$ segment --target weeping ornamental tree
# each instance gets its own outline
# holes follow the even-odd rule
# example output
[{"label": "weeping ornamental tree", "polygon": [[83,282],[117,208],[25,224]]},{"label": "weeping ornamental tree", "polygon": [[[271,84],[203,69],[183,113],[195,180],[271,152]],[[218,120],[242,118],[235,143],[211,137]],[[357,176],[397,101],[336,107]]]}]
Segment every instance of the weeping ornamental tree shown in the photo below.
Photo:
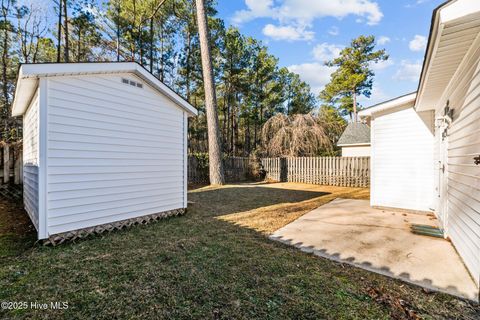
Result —
[{"label": "weeping ornamental tree", "polygon": [[317,117],[311,113],[307,114],[297,114],[289,116],[282,114],[278,114],[269,119],[264,125],[261,132],[262,144],[262,153],[269,157],[286,157],[309,156],[315,156],[328,153],[333,153],[333,144],[329,137],[324,123]]},{"label": "weeping ornamental tree", "polygon": [[375,51],[375,36],[361,36],[351,41],[350,46],[343,49],[338,57],[325,63],[328,66],[337,68],[332,74],[330,81],[318,97],[328,104],[338,107],[345,115],[349,115],[352,120],[357,122],[357,101],[359,96],[370,97],[373,84],[374,73],[371,68],[372,64],[387,60],[388,56],[384,49]]}]

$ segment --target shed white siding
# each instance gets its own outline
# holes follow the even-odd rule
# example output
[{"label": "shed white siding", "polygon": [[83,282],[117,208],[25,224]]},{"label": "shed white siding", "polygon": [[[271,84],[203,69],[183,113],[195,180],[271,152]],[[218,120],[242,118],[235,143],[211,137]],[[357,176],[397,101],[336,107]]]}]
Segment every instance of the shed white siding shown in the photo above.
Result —
[{"label": "shed white siding", "polygon": [[448,182],[447,191],[448,195],[447,204],[448,208],[447,233],[473,276],[477,284],[480,284],[480,166],[474,164],[473,158],[480,155],[480,46],[471,55],[471,59],[464,65],[460,73],[461,78],[453,81],[454,85],[449,91],[447,95],[450,107],[454,109],[453,121],[448,132]]},{"label": "shed white siding", "polygon": [[370,152],[371,150],[370,145],[364,145],[362,146],[342,146],[342,156],[345,157],[368,157],[370,156]]},{"label": "shed white siding", "polygon": [[38,90],[37,90],[23,118],[23,183],[24,199],[24,203],[25,209],[30,217],[32,222],[37,230],[39,226],[39,200],[38,195],[39,151],[39,99]]},{"label": "shed white siding", "polygon": [[432,191],[434,183],[433,154],[433,112],[416,113],[411,104],[404,106],[372,114],[372,152],[371,161],[372,165],[371,190],[371,205],[378,206],[404,208],[413,210],[428,211],[432,209]]},{"label": "shed white siding", "polygon": [[47,197],[46,206],[48,235],[165,211],[186,207],[185,159],[186,155],[186,115],[184,110],[145,83],[142,88],[123,83],[123,78],[141,83],[141,79],[131,74],[103,75],[68,76],[47,78],[47,99],[48,108],[46,128],[47,132],[47,167],[46,171]]}]

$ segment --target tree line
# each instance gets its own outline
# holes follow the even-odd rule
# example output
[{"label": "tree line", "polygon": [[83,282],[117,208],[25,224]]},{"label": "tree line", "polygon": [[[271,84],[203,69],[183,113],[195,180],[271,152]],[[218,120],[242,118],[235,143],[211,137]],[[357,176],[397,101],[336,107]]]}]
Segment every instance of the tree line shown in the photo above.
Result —
[{"label": "tree line", "polygon": [[[19,63],[110,61],[136,61],[186,99],[200,111],[199,116],[191,120],[189,126],[189,152],[206,152],[208,148],[202,70],[195,2],[190,0],[112,0],[101,3],[95,0],[51,0],[52,8],[45,8],[35,1],[2,0],[0,19],[0,45],[2,69],[0,98],[1,112],[2,140],[12,140],[21,138],[21,121],[10,116],[16,77]],[[316,100],[308,85],[299,76],[280,66],[276,57],[269,53],[267,48],[261,41],[242,35],[236,27],[226,27],[224,21],[216,16],[215,1],[207,0],[205,4],[210,38],[211,55],[217,96],[217,108],[223,153],[229,155],[248,155],[260,145],[262,127],[267,120],[279,113],[286,115],[310,113],[316,107]]]}]

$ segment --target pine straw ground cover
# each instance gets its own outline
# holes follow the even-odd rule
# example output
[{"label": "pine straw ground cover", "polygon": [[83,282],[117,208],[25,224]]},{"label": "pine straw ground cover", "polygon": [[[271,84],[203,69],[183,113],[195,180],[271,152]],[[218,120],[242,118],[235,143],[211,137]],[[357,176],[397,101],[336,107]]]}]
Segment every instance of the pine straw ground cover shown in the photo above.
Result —
[{"label": "pine straw ground cover", "polygon": [[479,307],[443,294],[427,293],[419,288],[363,270],[329,261],[267,239],[266,235],[300,215],[338,196],[358,198],[368,197],[368,190],[293,184],[274,184],[270,185],[231,185],[219,188],[204,187],[189,192],[189,200],[193,202],[185,216],[172,218],[145,226],[141,226],[54,247],[43,247],[34,244],[33,232],[20,205],[0,200],[0,301],[50,302],[55,301],[68,302],[68,310],[0,310],[0,317],[11,319],[162,319],[392,319],[478,319],[480,315]]}]

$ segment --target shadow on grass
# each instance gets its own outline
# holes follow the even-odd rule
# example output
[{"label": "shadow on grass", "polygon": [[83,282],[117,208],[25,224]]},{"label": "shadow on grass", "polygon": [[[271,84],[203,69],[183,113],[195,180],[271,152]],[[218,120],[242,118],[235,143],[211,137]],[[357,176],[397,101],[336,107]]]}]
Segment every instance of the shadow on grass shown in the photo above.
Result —
[{"label": "shadow on grass", "polygon": [[189,198],[198,209],[204,209],[204,211],[198,210],[200,214],[214,217],[247,211],[280,204],[296,203],[325,196],[332,194],[328,192],[307,191],[299,190],[283,189],[265,186],[245,185],[241,187],[231,187],[208,189],[199,189],[189,194]]},{"label": "shadow on grass", "polygon": [[[185,216],[172,218],[143,226],[138,226],[91,238],[85,241],[67,243],[56,247],[35,246],[25,254],[6,259],[0,266],[0,301],[36,301],[41,297],[45,301],[69,301],[68,310],[41,310],[42,314],[30,309],[21,314],[8,311],[8,318],[96,318],[243,319],[247,318],[270,319],[351,319],[352,315],[364,319],[388,319],[392,309],[370,298],[365,287],[380,287],[389,294],[416,301],[427,309],[424,313],[447,314],[444,318],[453,318],[465,310],[465,305],[452,305],[449,297],[433,300],[420,291],[398,286],[393,280],[380,278],[379,276],[304,254],[293,248],[270,240],[259,232],[221,220],[221,216],[254,212],[264,216],[266,211],[283,214],[284,207],[297,211],[297,207],[315,206],[336,196],[335,188],[321,188],[327,192],[282,189],[271,186],[237,185],[220,188],[203,188],[189,192],[189,200],[193,202]],[[351,189],[352,196],[360,190]],[[29,219],[21,209],[18,213]]]},{"label": "shadow on grass", "polygon": [[7,199],[3,197],[0,197],[0,259],[5,257],[14,256],[22,252],[33,245],[35,241],[35,229],[23,207],[23,205],[21,201]]}]

